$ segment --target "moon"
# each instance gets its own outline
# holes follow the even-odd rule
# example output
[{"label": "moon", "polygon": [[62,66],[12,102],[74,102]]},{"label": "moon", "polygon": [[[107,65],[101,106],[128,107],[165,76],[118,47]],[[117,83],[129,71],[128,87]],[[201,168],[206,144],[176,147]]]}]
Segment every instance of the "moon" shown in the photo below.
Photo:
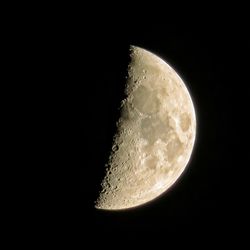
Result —
[{"label": "moon", "polygon": [[131,61],[128,67],[128,74],[125,91],[126,97],[121,103],[121,114],[117,124],[117,131],[114,136],[112,150],[106,168],[106,174],[101,184],[101,191],[95,203],[96,209],[113,210],[127,209],[142,205],[154,199],[169,189],[178,179],[185,169],[190,159],[193,149],[196,133],[196,120],[194,106],[188,90],[183,81],[173,68],[156,55],[144,49],[134,46],[130,46],[130,53]]}]

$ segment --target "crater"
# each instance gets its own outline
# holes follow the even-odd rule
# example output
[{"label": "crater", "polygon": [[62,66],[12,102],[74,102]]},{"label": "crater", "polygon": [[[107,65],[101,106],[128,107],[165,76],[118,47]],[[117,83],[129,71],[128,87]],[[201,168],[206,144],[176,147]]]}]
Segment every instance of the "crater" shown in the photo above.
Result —
[{"label": "crater", "polygon": [[132,109],[131,104],[127,101],[125,101],[121,109],[121,119],[125,121],[127,121],[131,119],[133,119],[134,115],[135,115]]},{"label": "crater", "polygon": [[184,132],[188,130],[191,124],[191,120],[190,115],[187,114],[189,113],[183,113],[180,117],[180,126],[182,130],[183,132],[184,130]]},{"label": "crater", "polygon": [[183,146],[182,148],[182,144],[183,145],[179,139],[175,134],[172,139],[169,142],[167,146],[167,153],[168,159],[171,163],[173,161],[181,154]]},{"label": "crater", "polygon": [[146,168],[152,169],[156,169],[157,161],[156,157],[154,156],[149,156],[145,161]]}]

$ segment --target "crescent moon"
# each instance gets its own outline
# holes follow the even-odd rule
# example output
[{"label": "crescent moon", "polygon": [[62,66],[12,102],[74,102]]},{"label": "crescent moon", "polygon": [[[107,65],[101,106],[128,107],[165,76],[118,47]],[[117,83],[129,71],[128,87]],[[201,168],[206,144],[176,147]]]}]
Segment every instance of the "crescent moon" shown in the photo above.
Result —
[{"label": "crescent moon", "polygon": [[196,120],[194,106],[188,90],[183,81],[173,68],[156,55],[142,48],[131,46],[130,51],[131,62],[128,67],[128,75],[125,92],[127,97],[121,103],[121,115],[117,125],[117,131],[114,137],[112,149],[107,166],[107,172],[101,184],[102,189],[94,206],[99,209],[112,210],[126,209],[138,206],[146,203],[154,199],[166,191],[174,184],[184,171],[190,159],[195,141],[196,131]]}]

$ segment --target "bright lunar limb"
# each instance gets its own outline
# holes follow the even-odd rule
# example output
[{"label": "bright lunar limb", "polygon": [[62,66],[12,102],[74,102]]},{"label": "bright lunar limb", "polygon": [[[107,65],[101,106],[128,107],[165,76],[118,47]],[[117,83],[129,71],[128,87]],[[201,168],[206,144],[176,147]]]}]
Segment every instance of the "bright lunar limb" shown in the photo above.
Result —
[{"label": "bright lunar limb", "polygon": [[107,172],[101,185],[102,190],[94,206],[99,209],[114,210],[125,209],[138,206],[148,202],[159,196],[173,185],[183,172],[188,163],[193,149],[196,132],[196,121],[194,107],[188,91],[184,83],[175,70],[160,58],[152,53],[139,47],[131,46],[131,60],[128,70],[128,77],[126,87],[126,99],[121,102],[121,116],[117,124],[117,132],[114,137],[113,145],[107,166]]}]

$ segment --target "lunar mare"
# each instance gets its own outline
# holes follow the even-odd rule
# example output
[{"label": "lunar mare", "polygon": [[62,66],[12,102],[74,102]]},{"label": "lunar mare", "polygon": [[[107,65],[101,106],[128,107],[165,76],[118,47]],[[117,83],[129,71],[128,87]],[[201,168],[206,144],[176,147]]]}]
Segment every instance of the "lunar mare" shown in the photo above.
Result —
[{"label": "lunar mare", "polygon": [[139,47],[131,46],[131,61],[128,68],[128,75],[125,92],[127,98],[121,102],[121,115],[117,125],[117,132],[114,137],[112,149],[107,166],[107,171],[101,185],[102,190],[96,202],[95,207],[101,209],[113,210],[124,209],[138,206],[150,201],[157,197],[167,190],[173,185],[183,172],[190,158],[195,140],[196,126],[195,112],[191,98],[185,84],[175,71],[165,62],[160,58],[152,53]]}]

